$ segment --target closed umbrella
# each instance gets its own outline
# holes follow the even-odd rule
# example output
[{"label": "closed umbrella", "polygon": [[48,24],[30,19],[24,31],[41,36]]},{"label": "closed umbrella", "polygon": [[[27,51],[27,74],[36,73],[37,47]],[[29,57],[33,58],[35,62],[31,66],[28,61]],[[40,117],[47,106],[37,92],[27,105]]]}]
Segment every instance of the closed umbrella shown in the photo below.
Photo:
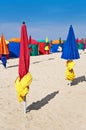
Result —
[{"label": "closed umbrella", "polygon": [[4,35],[5,34],[2,34],[0,44],[0,51],[2,63],[5,68],[6,68],[7,59],[6,56],[7,54],[8,56],[9,52],[6,42]]},{"label": "closed umbrella", "polygon": [[63,49],[61,58],[62,58],[66,60],[67,60],[66,63],[67,68],[66,71],[66,78],[71,81],[75,78],[75,74],[73,68],[75,64],[73,60],[78,59],[80,58],[78,50],[76,41],[75,36],[72,25],[71,25],[69,29],[69,30],[66,42],[63,44]]},{"label": "closed umbrella", "polygon": [[27,95],[29,90],[29,86],[32,80],[32,76],[29,71],[30,60],[30,56],[28,46],[28,37],[27,30],[25,22],[24,21],[21,27],[21,31],[20,44],[20,51],[19,62],[19,66],[18,71],[19,75],[16,80],[15,82],[15,86],[18,96],[18,101],[20,102],[24,101],[24,113],[26,113],[26,95]]}]

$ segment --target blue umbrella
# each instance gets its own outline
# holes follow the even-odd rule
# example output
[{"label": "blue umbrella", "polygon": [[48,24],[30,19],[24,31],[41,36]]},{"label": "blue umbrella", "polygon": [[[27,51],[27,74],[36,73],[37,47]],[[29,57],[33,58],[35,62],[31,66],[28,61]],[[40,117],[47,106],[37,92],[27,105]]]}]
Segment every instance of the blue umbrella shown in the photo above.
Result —
[{"label": "blue umbrella", "polygon": [[[71,25],[69,29],[69,31],[68,36],[66,41],[63,45],[63,49],[61,58],[66,59],[67,60],[66,65],[67,69],[66,67],[66,79],[71,80],[69,81],[73,81],[73,80],[75,77],[76,76],[74,72],[73,68],[75,64],[73,61],[75,59],[79,59],[80,58],[78,50],[77,44],[74,33],[72,25]],[[71,84],[70,82],[69,84]]]},{"label": "blue umbrella", "polygon": [[63,45],[63,49],[61,58],[68,60],[72,60],[80,58],[78,50],[77,43],[75,37],[75,36],[72,25],[71,25],[69,29],[69,31],[68,36],[66,41]]}]

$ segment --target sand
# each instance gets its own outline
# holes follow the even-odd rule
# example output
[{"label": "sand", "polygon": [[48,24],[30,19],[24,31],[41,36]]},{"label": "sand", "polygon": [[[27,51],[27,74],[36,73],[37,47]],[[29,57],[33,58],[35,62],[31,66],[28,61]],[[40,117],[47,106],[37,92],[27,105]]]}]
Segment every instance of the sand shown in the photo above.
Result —
[{"label": "sand", "polygon": [[7,62],[7,68],[5,69],[0,60],[0,114],[0,130],[86,130],[86,52],[82,51],[80,51],[80,59],[76,60],[75,59],[75,63],[74,70],[76,74],[76,78],[72,84],[72,86],[68,85],[69,81],[65,80],[65,76],[66,62],[65,60],[60,58],[61,56],[61,52],[59,53],[55,53],[48,55],[35,56],[31,56],[30,61],[30,71],[33,77],[33,80],[30,86],[30,88],[29,92],[27,96],[27,112],[28,113],[24,114],[24,107],[23,102],[19,103],[17,99],[17,94],[15,90],[15,81],[18,75],[18,63],[19,59],[9,59]]}]

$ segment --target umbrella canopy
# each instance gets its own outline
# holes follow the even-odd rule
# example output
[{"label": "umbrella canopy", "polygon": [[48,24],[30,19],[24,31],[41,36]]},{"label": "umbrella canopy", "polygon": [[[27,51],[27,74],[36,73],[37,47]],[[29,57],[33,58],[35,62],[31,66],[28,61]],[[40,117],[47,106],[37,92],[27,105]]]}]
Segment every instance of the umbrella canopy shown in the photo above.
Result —
[{"label": "umbrella canopy", "polygon": [[66,67],[67,65],[66,72],[66,79],[72,81],[75,77],[76,76],[74,72],[73,68],[75,64],[73,60],[69,60],[67,61],[66,62]]},{"label": "umbrella canopy", "polygon": [[68,60],[71,60],[80,58],[78,50],[76,41],[75,36],[72,25],[71,25],[69,29],[69,31],[67,39],[63,46],[63,49],[61,58]]},{"label": "umbrella canopy", "polygon": [[30,44],[34,44],[38,45],[39,43],[39,42],[35,40],[30,36],[28,42]]},{"label": "umbrella canopy", "polygon": [[25,24],[22,24],[21,31],[20,45],[20,52],[19,65],[19,75],[21,80],[23,76],[26,75],[29,69],[30,60],[30,56],[28,46],[28,38],[27,29]]},{"label": "umbrella canopy", "polygon": [[4,34],[2,34],[0,41],[0,54],[3,55],[1,54],[8,55],[9,53],[9,52],[5,39]]},{"label": "umbrella canopy", "polygon": [[48,43],[48,37],[46,37],[46,43]]},{"label": "umbrella canopy", "polygon": [[9,52],[6,42],[4,35],[2,34],[0,41],[0,48],[1,60],[4,67],[6,68],[7,58],[6,60],[6,55],[10,54],[9,53]]},{"label": "umbrella canopy", "polygon": [[[5,39],[6,44],[8,45],[9,43],[9,41]],[[0,43],[1,41],[1,36],[0,38]]]},{"label": "umbrella canopy", "polygon": [[24,99],[27,94],[29,90],[29,86],[32,80],[32,77],[30,73],[29,72],[30,58],[30,56],[28,46],[28,40],[27,29],[25,24],[24,21],[21,27],[21,31],[20,46],[20,51],[19,64],[19,68],[18,69],[19,75],[16,80],[15,83],[16,90],[18,94],[18,98],[19,102],[24,101]]}]

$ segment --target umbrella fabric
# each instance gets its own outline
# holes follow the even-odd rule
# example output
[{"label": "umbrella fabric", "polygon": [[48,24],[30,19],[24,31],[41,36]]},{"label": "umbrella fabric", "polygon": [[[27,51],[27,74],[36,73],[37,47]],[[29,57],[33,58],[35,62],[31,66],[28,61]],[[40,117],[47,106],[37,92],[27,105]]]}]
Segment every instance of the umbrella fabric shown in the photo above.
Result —
[{"label": "umbrella fabric", "polygon": [[[9,41],[5,39],[6,45],[10,44],[9,43]],[[0,43],[1,41],[1,36],[0,38]]]},{"label": "umbrella fabric", "polygon": [[29,71],[30,57],[28,46],[28,38],[27,31],[25,23],[23,23],[21,28],[21,32],[20,45],[20,51],[19,64],[19,68],[18,69],[19,75],[16,80],[15,82],[15,86],[18,96],[18,100],[19,102],[24,101],[24,97],[28,94],[29,88],[29,86],[32,80],[32,76]]},{"label": "umbrella fabric", "polygon": [[6,68],[7,58],[6,60],[6,55],[10,54],[9,53],[8,47],[7,47],[5,38],[3,34],[2,33],[0,44],[0,48],[1,60],[4,67]]},{"label": "umbrella fabric", "polygon": [[2,56],[3,50],[3,45],[0,41],[0,53]]},{"label": "umbrella fabric", "polygon": [[38,45],[39,43],[39,42],[33,39],[32,39],[31,35],[28,40],[29,45],[30,44],[33,44]]},{"label": "umbrella fabric", "polygon": [[1,60],[4,67],[6,68],[7,58],[6,60],[6,55],[2,54]]},{"label": "umbrella fabric", "polygon": [[27,73],[29,69],[30,60],[30,56],[28,46],[28,36],[26,26],[24,23],[21,28],[21,33],[20,46],[20,52],[19,65],[19,75],[21,80],[22,78],[25,74],[27,74]]},{"label": "umbrella fabric", "polygon": [[46,43],[48,43],[48,37],[46,37]]},{"label": "umbrella fabric", "polygon": [[6,43],[4,35],[2,33],[0,44],[0,54],[3,55],[1,54],[8,55],[9,53],[9,51],[7,46]]},{"label": "umbrella fabric", "polygon": [[29,73],[27,73],[20,81],[20,77],[18,76],[15,82],[15,87],[18,97],[18,101],[20,102],[24,101],[24,97],[28,94],[29,90],[29,85],[31,84],[32,80],[32,75]]},{"label": "umbrella fabric", "polygon": [[73,68],[75,64],[73,60],[68,60],[66,63],[67,68],[66,69],[66,79],[71,81],[75,78],[75,74]]},{"label": "umbrella fabric", "polygon": [[68,36],[66,41],[63,45],[63,49],[61,58],[68,60],[71,60],[80,58],[78,50],[76,41],[74,32],[72,26],[72,24],[69,29],[69,31]]}]

